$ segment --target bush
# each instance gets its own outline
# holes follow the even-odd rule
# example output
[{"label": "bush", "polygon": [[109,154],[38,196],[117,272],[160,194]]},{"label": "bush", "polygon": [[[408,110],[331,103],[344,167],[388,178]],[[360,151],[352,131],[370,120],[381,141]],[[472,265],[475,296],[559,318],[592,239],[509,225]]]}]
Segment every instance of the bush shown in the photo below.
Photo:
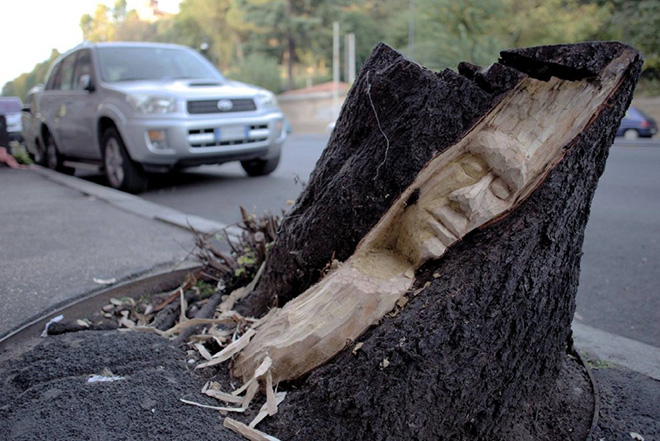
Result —
[{"label": "bush", "polygon": [[282,90],[282,84],[280,76],[280,67],[275,59],[258,53],[254,53],[247,56],[240,65],[231,69],[227,74],[231,78],[235,80],[260,86],[273,92],[278,93]]}]

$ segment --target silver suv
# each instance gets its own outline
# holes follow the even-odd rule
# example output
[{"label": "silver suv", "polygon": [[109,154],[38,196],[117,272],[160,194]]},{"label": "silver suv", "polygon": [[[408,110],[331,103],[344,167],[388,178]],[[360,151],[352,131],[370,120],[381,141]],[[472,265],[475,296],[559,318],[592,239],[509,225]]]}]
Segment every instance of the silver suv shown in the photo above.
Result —
[{"label": "silver suv", "polygon": [[169,172],[173,169],[239,160],[249,176],[267,175],[276,169],[285,138],[284,119],[273,93],[255,86],[227,80],[206,59],[190,48],[171,44],[113,42],[81,45],[60,57],[50,69],[44,91],[38,96],[41,125],[40,135],[46,150],[46,163],[49,167],[70,174],[77,168],[99,167],[104,170],[110,186],[134,193],[143,191],[147,184],[147,172]]}]

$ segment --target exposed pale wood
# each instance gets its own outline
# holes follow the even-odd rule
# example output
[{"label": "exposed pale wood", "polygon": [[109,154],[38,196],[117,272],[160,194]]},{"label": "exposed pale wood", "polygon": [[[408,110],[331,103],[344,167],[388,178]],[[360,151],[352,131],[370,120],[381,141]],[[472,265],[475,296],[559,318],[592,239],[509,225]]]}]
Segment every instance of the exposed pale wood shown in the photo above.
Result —
[{"label": "exposed pale wood", "polygon": [[471,231],[503,216],[527,197],[562,158],[572,139],[581,133],[619,83],[632,58],[631,53],[626,52],[607,66],[597,80],[567,81],[552,77],[548,82],[527,77],[490,113],[456,144],[431,160],[378,223],[364,238],[351,258],[320,282],[273,314],[261,327],[254,338],[240,353],[232,372],[247,381],[252,379],[257,368],[268,355],[272,360],[271,373],[275,382],[297,378],[329,360],[395,307],[398,301],[412,285],[415,270],[428,260],[441,257],[449,247]]}]

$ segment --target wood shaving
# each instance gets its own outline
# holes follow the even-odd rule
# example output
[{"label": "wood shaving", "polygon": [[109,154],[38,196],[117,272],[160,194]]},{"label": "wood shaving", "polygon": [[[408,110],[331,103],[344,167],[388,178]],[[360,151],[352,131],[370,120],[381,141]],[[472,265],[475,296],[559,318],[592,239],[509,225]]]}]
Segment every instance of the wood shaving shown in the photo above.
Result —
[{"label": "wood shaving", "polygon": [[230,418],[225,418],[223,426],[242,436],[251,441],[279,441],[278,439],[265,433],[258,430],[250,427],[238,421],[234,420]]},{"label": "wood shaving", "polygon": [[250,385],[247,390],[246,394],[242,401],[242,407],[246,408],[246,410],[249,406],[252,400],[256,394],[259,388],[259,385],[257,381],[253,381]]},{"label": "wood shaving", "polygon": [[259,366],[255,371],[254,375],[254,379],[257,379],[261,377],[268,372],[272,365],[272,359],[268,356],[265,357],[265,358]]},{"label": "wood shaving", "polygon": [[362,347],[364,343],[362,342],[358,342],[354,347],[352,351],[353,355],[357,355],[357,353]]},{"label": "wood shaving", "polygon": [[208,389],[203,392],[204,394],[211,397],[224,402],[231,404],[243,404],[243,398],[234,396],[228,393],[213,389]]},{"label": "wood shaving", "polygon": [[269,417],[276,414],[278,409],[273,388],[272,374],[270,369],[267,374],[266,381],[266,390],[267,400],[266,404]]},{"label": "wood shaving", "polygon": [[187,400],[180,398],[180,401],[186,404],[192,405],[198,407],[204,408],[221,411],[224,412],[235,412],[240,413],[245,412],[245,409],[243,408],[223,407],[206,405],[199,403]]},{"label": "wood shaving", "polygon": [[180,318],[178,322],[183,323],[189,320],[186,316],[187,305],[187,301],[185,299],[184,293],[183,289],[179,289],[180,303],[181,303],[180,310]]},{"label": "wood shaving", "polygon": [[250,329],[238,339],[213,356],[211,360],[196,366],[196,370],[202,368],[219,364],[227,360],[244,348],[249,343],[250,339],[254,336],[256,332],[252,329]]},{"label": "wood shaving", "polygon": [[195,343],[194,346],[203,358],[207,360],[211,360],[212,359],[212,355],[210,353],[203,344],[199,343]]},{"label": "wood shaving", "polygon": [[[250,422],[249,427],[253,428],[269,415],[267,408],[267,403],[264,403],[256,417]],[[284,400],[286,396],[286,392],[279,392],[275,393],[276,406],[279,406]]]},{"label": "wood shaving", "polygon": [[163,332],[163,335],[170,336],[176,334],[189,327],[200,325],[230,324],[234,323],[237,319],[234,314],[230,316],[223,315],[218,318],[211,319],[197,318],[190,319],[171,328]]}]

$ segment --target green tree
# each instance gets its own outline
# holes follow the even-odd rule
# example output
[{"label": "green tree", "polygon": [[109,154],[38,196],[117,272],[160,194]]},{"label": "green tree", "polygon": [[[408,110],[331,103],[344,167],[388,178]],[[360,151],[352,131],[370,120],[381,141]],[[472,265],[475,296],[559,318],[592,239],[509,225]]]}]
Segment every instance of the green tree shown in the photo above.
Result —
[{"label": "green tree", "polygon": [[93,15],[85,14],[81,17],[80,26],[83,32],[83,38],[88,41],[96,42],[113,41],[115,36],[115,29],[114,22],[111,20],[112,16],[112,10],[107,6],[99,2]]},{"label": "green tree", "polygon": [[184,0],[180,5],[180,11],[175,20],[179,29],[187,30],[187,37],[201,38],[201,41],[197,41],[197,48],[202,43],[207,43],[209,47],[208,54],[210,59],[224,71],[244,58],[243,43],[246,33],[250,32],[251,27],[243,21],[243,12],[235,0]]},{"label": "green tree", "polygon": [[327,64],[331,61],[332,45],[332,22],[341,18],[341,8],[349,3],[344,0],[241,0],[241,8],[245,11],[244,16],[245,21],[253,24],[254,31],[250,36],[248,44],[252,52],[259,48],[276,57],[286,64],[287,80],[287,89],[293,89],[295,82],[295,65],[302,61],[308,66],[320,62]]},{"label": "green tree", "polygon": [[660,2],[653,0],[584,0],[588,3],[593,3],[610,7],[612,11],[611,18],[601,23],[599,38],[619,40],[632,45],[641,51],[645,59],[642,76],[646,79],[656,80],[660,81],[660,31]]},{"label": "green tree", "polygon": [[[608,5],[584,4],[576,0],[464,0],[460,2],[449,0],[415,0],[415,59],[428,66],[436,69],[456,66],[458,62],[465,60],[480,65],[492,63],[503,48],[576,42],[594,38],[603,22],[611,15]],[[400,48],[407,50],[409,11],[401,11],[393,20],[388,37]]]}]

